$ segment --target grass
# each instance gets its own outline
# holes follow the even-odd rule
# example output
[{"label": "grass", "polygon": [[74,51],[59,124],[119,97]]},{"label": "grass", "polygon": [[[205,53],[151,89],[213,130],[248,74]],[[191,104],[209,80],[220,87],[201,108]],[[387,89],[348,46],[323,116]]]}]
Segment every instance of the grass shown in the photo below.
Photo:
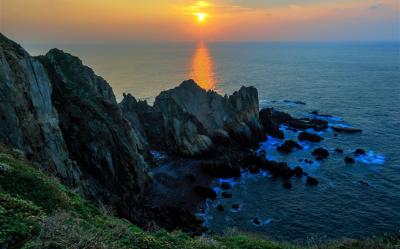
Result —
[{"label": "grass", "polygon": [[24,160],[19,152],[0,145],[0,248],[56,249],[60,248],[127,249],[141,248],[148,249],[211,249],[227,248],[238,249],[302,249],[306,248],[315,249],[323,248],[330,249],[376,249],[381,248],[396,249],[400,248],[400,238],[395,236],[380,237],[362,240],[344,240],[321,245],[313,244],[307,247],[302,247],[269,240],[253,235],[246,235],[232,230],[224,235],[193,238],[182,232],[167,232],[163,230],[151,231],[145,231],[126,220],[114,217],[91,204],[53,178],[42,172],[38,166]]}]

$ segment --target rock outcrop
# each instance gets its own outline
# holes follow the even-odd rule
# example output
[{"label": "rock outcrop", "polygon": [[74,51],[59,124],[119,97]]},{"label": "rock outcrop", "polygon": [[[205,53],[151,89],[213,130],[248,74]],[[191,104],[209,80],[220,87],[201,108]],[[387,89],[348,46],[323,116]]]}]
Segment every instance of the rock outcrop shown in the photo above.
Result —
[{"label": "rock outcrop", "polygon": [[104,79],[96,75],[90,68],[83,65],[80,59],[57,49],[53,49],[44,56],[40,56],[40,60],[46,68],[50,77],[53,88],[52,98],[59,117],[60,126],[71,158],[78,163],[82,172],[81,176],[85,192],[94,199],[99,199],[104,202],[116,206],[120,214],[131,219],[137,219],[136,207],[141,203],[144,191],[150,180],[146,163],[140,152],[146,148],[146,144],[140,139],[138,134],[124,117],[116,101],[111,88]]},{"label": "rock outcrop", "polygon": [[48,171],[55,173],[66,182],[73,184],[80,180],[80,169],[69,158],[69,154],[61,131],[58,124],[58,116],[53,107],[52,94],[52,86],[45,69],[39,61],[33,58],[20,46],[7,38],[0,33],[0,142],[22,150],[27,158],[33,160],[40,162],[43,168]]},{"label": "rock outcrop", "polygon": [[192,80],[184,81],[179,87],[162,92],[156,99],[152,108],[143,102],[138,102],[130,95],[126,95],[120,105],[125,117],[134,125],[138,117],[143,126],[149,143],[155,147],[173,154],[188,156],[195,156],[204,155],[217,145],[235,145],[248,147],[255,146],[264,138],[262,127],[258,118],[259,107],[257,90],[252,87],[244,87],[230,96],[222,96],[212,91],[207,91],[201,88]]}]

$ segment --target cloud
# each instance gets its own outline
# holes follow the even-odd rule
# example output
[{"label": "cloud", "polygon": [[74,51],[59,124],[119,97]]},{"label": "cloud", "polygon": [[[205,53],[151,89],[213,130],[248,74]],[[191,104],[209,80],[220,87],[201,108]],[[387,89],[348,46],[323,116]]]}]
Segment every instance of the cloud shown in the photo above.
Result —
[{"label": "cloud", "polygon": [[388,6],[387,4],[381,3],[375,3],[377,4],[370,5],[369,8],[370,10],[374,10],[383,8]]}]

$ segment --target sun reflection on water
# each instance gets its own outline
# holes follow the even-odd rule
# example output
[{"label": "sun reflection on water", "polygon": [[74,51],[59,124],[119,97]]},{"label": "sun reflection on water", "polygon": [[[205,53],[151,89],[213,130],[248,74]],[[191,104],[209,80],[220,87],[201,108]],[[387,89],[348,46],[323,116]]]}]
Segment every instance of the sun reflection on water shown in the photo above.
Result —
[{"label": "sun reflection on water", "polygon": [[190,77],[194,80],[203,88],[209,90],[213,90],[217,91],[214,70],[213,60],[206,43],[200,41],[197,45],[195,52],[193,56],[191,67]]}]

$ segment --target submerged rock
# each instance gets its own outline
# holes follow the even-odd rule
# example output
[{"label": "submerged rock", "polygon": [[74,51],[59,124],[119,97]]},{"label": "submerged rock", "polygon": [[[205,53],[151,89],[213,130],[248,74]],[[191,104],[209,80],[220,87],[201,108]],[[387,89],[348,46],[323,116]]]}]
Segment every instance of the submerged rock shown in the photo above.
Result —
[{"label": "submerged rock", "polygon": [[365,150],[358,148],[360,149],[356,149],[354,152],[354,154],[358,156],[361,155],[365,155],[366,154]]},{"label": "submerged rock", "polygon": [[298,137],[299,141],[304,141],[315,142],[319,142],[323,140],[324,139],[320,136],[316,134],[310,133],[306,131],[304,131],[300,133]]},{"label": "submerged rock", "polygon": [[296,176],[296,177],[301,178],[303,176],[304,172],[302,168],[298,166],[296,168],[295,166],[294,173]]},{"label": "submerged rock", "polygon": [[355,160],[351,157],[345,157],[344,161],[345,161],[346,164],[351,164],[355,163]]},{"label": "submerged rock", "polygon": [[361,129],[348,127],[335,126],[331,126],[332,129],[337,132],[347,133],[351,134],[356,133],[361,133],[362,131]]},{"label": "submerged rock", "polygon": [[296,142],[292,140],[286,140],[283,144],[277,147],[277,150],[280,152],[285,153],[289,153],[293,151],[295,149],[302,149],[303,147]]},{"label": "submerged rock", "polygon": [[335,152],[339,153],[343,153],[344,151],[344,150],[339,148],[335,148]]},{"label": "submerged rock", "polygon": [[314,177],[308,176],[307,177],[306,183],[309,185],[318,185],[319,183],[318,179]]},{"label": "submerged rock", "polygon": [[224,212],[224,206],[221,204],[217,205],[217,208],[216,209],[221,212]]},{"label": "submerged rock", "polygon": [[231,188],[232,187],[230,183],[228,182],[222,182],[220,186],[221,186],[222,189],[227,190]]},{"label": "submerged rock", "polygon": [[232,198],[232,194],[228,192],[224,192],[226,191],[222,192],[222,197],[225,198]]},{"label": "submerged rock", "polygon": [[328,150],[327,150],[323,148],[317,148],[312,151],[312,155],[315,156],[318,161],[320,161],[326,159],[329,155],[329,154]]}]

